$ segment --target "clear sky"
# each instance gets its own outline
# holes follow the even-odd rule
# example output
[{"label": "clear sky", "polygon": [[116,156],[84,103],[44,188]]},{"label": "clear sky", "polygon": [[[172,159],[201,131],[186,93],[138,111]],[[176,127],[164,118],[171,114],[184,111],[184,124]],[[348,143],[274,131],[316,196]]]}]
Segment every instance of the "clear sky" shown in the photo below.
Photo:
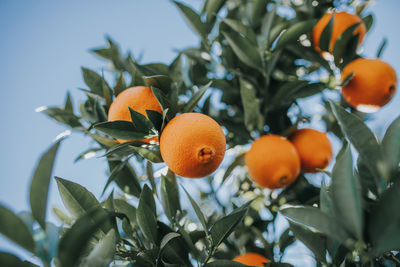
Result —
[{"label": "clear sky", "polygon": [[[177,54],[172,50],[197,45],[198,39],[185,23],[175,7],[167,0],[121,0],[117,1],[97,0],[80,1],[76,0],[65,1],[37,0],[0,0],[0,115],[0,146],[2,150],[1,169],[0,203],[5,204],[16,212],[29,209],[28,200],[29,184],[32,172],[39,155],[48,148],[52,141],[64,128],[41,114],[34,112],[35,108],[45,105],[61,105],[68,89],[76,100],[82,97],[82,93],[75,88],[85,87],[80,72],[80,65],[99,71],[107,66],[100,60],[88,53],[88,49],[104,45],[104,35],[108,34],[121,45],[123,51],[131,50],[136,57],[143,53],[143,62],[168,62]],[[85,186],[97,196],[101,194],[102,186],[106,180],[104,162],[100,159],[94,159],[73,163],[74,158],[89,146],[89,139],[79,134],[74,134],[63,143],[59,152],[54,175],[78,182]],[[400,43],[399,29],[397,25],[400,0],[378,0],[372,7],[375,13],[375,26],[364,42],[364,54],[373,58],[382,39],[385,35],[389,42],[382,58],[391,64],[400,74],[400,55],[397,50]],[[400,114],[400,97],[398,91],[391,103],[373,116],[369,125],[380,133],[395,118]],[[54,183],[52,182],[49,201],[51,205],[62,206]],[[9,249],[6,242],[0,240],[0,250]],[[187,1],[185,1],[199,7],[200,0]]]}]

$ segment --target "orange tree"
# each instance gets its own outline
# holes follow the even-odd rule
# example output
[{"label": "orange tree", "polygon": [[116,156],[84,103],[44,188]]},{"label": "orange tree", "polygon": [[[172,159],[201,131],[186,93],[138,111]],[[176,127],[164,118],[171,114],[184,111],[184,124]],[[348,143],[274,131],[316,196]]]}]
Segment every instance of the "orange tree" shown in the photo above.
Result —
[{"label": "orange tree", "polygon": [[[312,252],[317,266],[400,266],[400,217],[399,204],[400,120],[393,121],[382,140],[378,140],[364,123],[365,113],[375,111],[390,100],[396,88],[397,78],[393,69],[381,60],[366,60],[357,48],[373,23],[373,17],[364,10],[369,1],[305,0],[301,1],[243,0],[206,0],[200,12],[178,2],[173,2],[191,27],[201,37],[198,46],[180,51],[170,65],[158,63],[143,64],[120,50],[114,41],[107,39],[108,46],[91,50],[110,64],[114,79],[109,79],[87,68],[81,68],[87,89],[80,89],[88,98],[77,107],[68,93],[64,106],[43,108],[42,112],[73,130],[89,136],[94,140],[94,147],[78,156],[77,161],[100,153],[109,170],[109,177],[99,200],[83,186],[58,177],[55,180],[67,212],[54,208],[53,212],[63,222],[58,226],[46,221],[47,195],[54,161],[61,139],[42,155],[34,172],[30,189],[31,211],[18,215],[1,205],[0,232],[39,260],[43,266],[241,266],[248,264],[271,266],[292,266],[284,260],[288,249],[302,243]],[[299,130],[306,127],[325,126],[331,137],[341,141],[342,147],[338,155],[332,155],[332,148],[325,134],[314,130]],[[0,252],[1,266],[35,266],[9,253]],[[323,106],[316,115],[303,113],[305,104]],[[299,266],[305,265],[304,255],[291,262]],[[335,163],[331,171],[323,170],[334,156]],[[314,95],[310,103],[300,100]],[[377,54],[378,59],[384,47],[384,41]],[[197,181],[190,177],[204,177]]]}]

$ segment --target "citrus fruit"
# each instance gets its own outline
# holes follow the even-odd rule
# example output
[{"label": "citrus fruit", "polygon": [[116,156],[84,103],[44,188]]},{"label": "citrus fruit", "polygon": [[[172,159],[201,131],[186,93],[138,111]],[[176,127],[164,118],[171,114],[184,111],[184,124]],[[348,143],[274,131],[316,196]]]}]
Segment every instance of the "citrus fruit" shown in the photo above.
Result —
[{"label": "citrus fruit", "polygon": [[264,264],[269,262],[269,260],[263,256],[257,253],[254,253],[251,252],[240,255],[237,256],[232,260],[246,265],[254,266],[258,266],[262,267],[265,266]]}]

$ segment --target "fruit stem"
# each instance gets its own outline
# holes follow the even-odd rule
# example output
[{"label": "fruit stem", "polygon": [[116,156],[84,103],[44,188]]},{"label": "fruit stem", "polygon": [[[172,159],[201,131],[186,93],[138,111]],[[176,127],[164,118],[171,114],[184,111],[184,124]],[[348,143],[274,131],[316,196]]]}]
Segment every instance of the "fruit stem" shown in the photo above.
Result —
[{"label": "fruit stem", "polygon": [[200,149],[198,153],[198,159],[201,163],[205,163],[204,164],[209,162],[214,158],[215,152],[214,150],[209,147],[204,147]]}]

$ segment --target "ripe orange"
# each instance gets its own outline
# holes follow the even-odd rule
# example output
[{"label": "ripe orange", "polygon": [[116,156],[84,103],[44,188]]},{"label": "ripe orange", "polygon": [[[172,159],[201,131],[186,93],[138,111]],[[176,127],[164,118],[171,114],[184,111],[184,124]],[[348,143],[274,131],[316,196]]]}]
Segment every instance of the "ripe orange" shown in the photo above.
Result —
[{"label": "ripe orange", "polygon": [[[131,121],[131,117],[130,112],[128,107],[146,116],[147,118],[146,110],[153,110],[161,113],[162,111],[161,107],[155,96],[150,88],[142,86],[136,86],[127,89],[120,93],[115,99],[112,103],[109,109],[108,114],[108,121],[122,120],[127,121]],[[157,137],[145,139],[139,141],[149,142],[153,140],[156,141]],[[117,139],[119,143],[127,142],[130,140],[125,140]]]},{"label": "ripe orange", "polygon": [[293,144],[283,137],[276,135],[265,135],[254,141],[250,149],[245,156],[245,162],[249,172],[250,176],[258,185],[271,189],[281,188],[289,185],[295,181],[300,171],[300,158]]},{"label": "ripe orange", "polygon": [[304,172],[317,172],[316,168],[322,169],[326,168],[329,164],[333,156],[331,144],[325,133],[312,129],[300,129],[290,136],[290,140],[295,147],[299,155],[301,162],[301,167]]},{"label": "ripe orange", "polygon": [[373,112],[389,102],[393,96],[397,85],[397,78],[395,70],[387,63],[379,59],[371,59],[359,58],[346,65],[341,74],[342,80],[352,73],[354,73],[353,77],[346,85],[342,87],[342,96],[349,104],[358,110],[364,112]]},{"label": "ripe orange", "polygon": [[[359,38],[358,42],[361,43],[366,33],[366,29],[365,25],[360,17],[346,12],[334,12],[334,18],[332,31],[331,38],[329,46],[329,52],[333,53],[333,49],[337,39],[346,29],[353,25],[357,23],[361,23],[353,32],[354,35],[359,34]],[[329,22],[332,16],[332,14],[327,13],[320,19],[313,29],[312,36],[314,47],[318,52],[321,52],[319,45],[320,38],[323,31]]]},{"label": "ripe orange", "polygon": [[198,113],[184,113],[175,117],[167,124],[162,133],[160,139],[160,151],[164,161],[173,172],[181,176],[193,178],[203,177],[210,174],[215,171],[223,160],[226,148],[226,140],[222,129],[218,123],[208,116]]},{"label": "ripe orange", "polygon": [[263,267],[265,263],[268,263],[269,261],[268,259],[261,255],[257,253],[252,253],[251,252],[240,255],[237,256],[232,260],[246,265],[254,266],[258,266]]}]

